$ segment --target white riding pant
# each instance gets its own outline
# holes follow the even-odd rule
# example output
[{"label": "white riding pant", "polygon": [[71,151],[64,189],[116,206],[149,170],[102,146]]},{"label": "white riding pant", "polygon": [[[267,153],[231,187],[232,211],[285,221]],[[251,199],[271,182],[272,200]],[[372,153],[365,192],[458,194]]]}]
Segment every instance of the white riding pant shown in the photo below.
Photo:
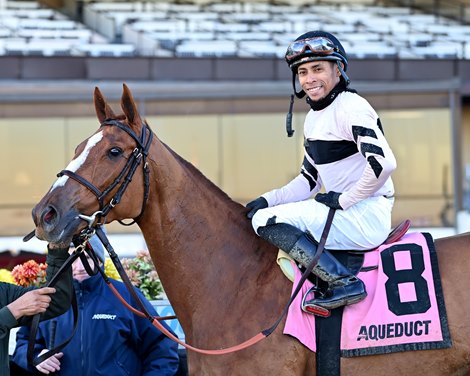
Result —
[{"label": "white riding pant", "polygon": [[[357,203],[346,210],[336,210],[330,231],[325,244],[325,249],[342,250],[367,250],[377,247],[385,241],[391,229],[391,215],[394,199],[381,196],[366,199]],[[260,227],[266,225],[271,218],[275,217],[275,221],[269,223],[287,223],[305,232],[309,231],[318,242],[319,242],[325,225],[329,209],[326,205],[319,203],[314,199],[290,203],[258,210],[252,218],[252,225],[255,231]]]}]

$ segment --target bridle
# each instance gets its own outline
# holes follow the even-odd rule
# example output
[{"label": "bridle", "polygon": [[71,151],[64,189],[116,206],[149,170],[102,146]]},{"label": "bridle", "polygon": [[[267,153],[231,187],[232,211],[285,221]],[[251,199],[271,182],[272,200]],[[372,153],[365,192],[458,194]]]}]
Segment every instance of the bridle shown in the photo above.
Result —
[{"label": "bridle", "polygon": [[[87,272],[91,275],[101,270],[98,266],[98,262],[95,255],[86,244],[87,240],[94,234],[95,230],[101,223],[95,223],[98,216],[98,221],[105,218],[108,213],[121,201],[122,196],[130,183],[138,167],[142,162],[144,186],[144,195],[140,214],[129,223],[119,222],[123,225],[129,226],[139,221],[145,210],[149,195],[149,170],[147,162],[147,158],[153,137],[153,132],[145,122],[139,139],[132,129],[116,119],[106,119],[100,126],[116,126],[125,132],[135,140],[136,146],[127,161],[125,166],[111,184],[105,189],[101,191],[93,184],[78,174],[70,170],[63,170],[56,176],[61,177],[65,175],[73,179],[91,191],[97,198],[99,205],[99,210],[90,216],[79,214],[80,219],[88,221],[88,225],[78,236],[74,241],[76,249],[49,282],[47,286],[54,286],[60,275],[66,271],[77,258],[81,258]],[[69,343],[75,333],[77,326],[78,311],[75,293],[72,293],[72,304],[74,322],[72,335],[63,343],[33,360],[34,342],[41,314],[36,314],[33,318],[31,328],[31,335],[28,344],[27,358],[30,364],[36,365],[59,351]],[[83,252],[86,247],[96,267],[92,272]],[[104,200],[109,193],[119,186],[117,191],[108,203],[104,204]],[[129,280],[127,288],[134,293],[133,297],[138,299]],[[22,240],[27,241],[34,236],[34,230]],[[145,310],[142,301],[138,300],[139,307]],[[117,255],[113,252],[116,257],[112,260],[116,263]]]},{"label": "bridle", "polygon": [[[143,215],[149,196],[149,170],[147,160],[149,150],[153,137],[153,133],[148,125],[145,122],[139,139],[136,134],[130,127],[115,119],[107,119],[101,123],[101,126],[115,126],[124,131],[135,140],[136,146],[127,161],[125,166],[111,184],[101,192],[94,184],[73,171],[64,169],[56,175],[60,177],[65,175],[73,179],[91,191],[97,198],[99,205],[99,210],[91,217],[79,215],[81,218],[90,222],[93,218],[93,223],[89,223],[89,227],[92,226],[96,216],[103,218],[121,201],[122,196],[130,183],[137,168],[142,161],[144,182],[144,195],[140,214],[129,223],[125,223],[119,220],[122,225],[128,226],[138,222]],[[119,188],[112,198],[105,205],[104,200],[120,183]]]}]

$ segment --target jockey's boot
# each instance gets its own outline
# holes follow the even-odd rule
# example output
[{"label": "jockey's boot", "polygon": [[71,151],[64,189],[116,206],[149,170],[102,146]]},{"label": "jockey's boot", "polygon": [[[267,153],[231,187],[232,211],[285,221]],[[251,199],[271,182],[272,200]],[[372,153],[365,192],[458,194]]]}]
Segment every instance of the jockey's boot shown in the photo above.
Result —
[{"label": "jockey's boot", "polygon": [[[310,300],[304,302],[304,309],[310,306],[314,307],[317,306],[329,310],[342,306],[353,304],[362,301],[367,295],[364,283],[354,275],[328,251],[324,249],[316,265],[313,267],[312,272],[322,280],[328,283],[328,289],[324,294]],[[289,255],[299,262],[305,267],[311,262],[317,250],[317,245],[315,241],[310,238],[309,234],[305,234],[298,239],[293,248],[289,251]]]},{"label": "jockey's boot", "polygon": [[[312,268],[312,273],[329,284],[326,293],[314,299],[305,302],[305,306],[317,306],[329,310],[342,306],[356,303],[364,299],[367,295],[364,283],[354,275],[328,251],[324,250],[321,255],[316,265]],[[304,232],[289,224],[278,223],[258,228],[258,234],[263,238],[269,241],[283,250],[303,266],[307,267],[313,259],[317,251],[317,243],[310,234]]]}]

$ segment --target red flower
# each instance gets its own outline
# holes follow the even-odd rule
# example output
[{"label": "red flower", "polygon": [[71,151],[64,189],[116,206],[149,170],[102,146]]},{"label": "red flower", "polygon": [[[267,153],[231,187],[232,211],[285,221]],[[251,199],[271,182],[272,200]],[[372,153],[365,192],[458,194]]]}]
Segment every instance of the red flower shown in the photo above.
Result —
[{"label": "red flower", "polygon": [[12,271],[12,275],[14,279],[16,284],[26,287],[31,286],[35,286],[39,287],[44,285],[46,281],[46,270],[47,266],[44,262],[39,264],[34,260],[29,260],[22,264],[15,266]]}]

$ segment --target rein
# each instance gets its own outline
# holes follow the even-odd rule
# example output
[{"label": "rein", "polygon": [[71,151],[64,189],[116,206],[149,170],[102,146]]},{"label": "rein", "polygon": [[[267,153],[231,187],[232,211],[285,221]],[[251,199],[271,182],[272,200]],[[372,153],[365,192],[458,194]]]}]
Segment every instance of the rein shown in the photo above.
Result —
[{"label": "rein", "polygon": [[[138,166],[143,162],[144,190],[144,197],[140,214],[129,223],[119,221],[122,225],[129,226],[137,222],[143,215],[148,200],[149,192],[149,170],[147,162],[148,153],[153,137],[153,133],[147,123],[143,128],[140,139],[131,128],[125,125],[119,121],[114,119],[107,119],[100,126],[115,126],[124,131],[136,141],[136,147],[127,161],[126,164],[119,174],[107,188],[101,191],[93,184],[73,171],[69,170],[63,170],[57,174],[57,178],[65,175],[73,179],[84,186],[94,194],[98,201],[100,209],[98,213],[100,217],[106,217],[110,210],[116,206],[121,200],[122,196],[130,183]],[[105,206],[104,199],[115,188],[120,184],[116,193]]]},{"label": "rein", "polygon": [[[75,291],[72,291],[72,301],[73,319],[74,317],[72,334],[61,344],[56,347],[50,346],[49,350],[38,357],[34,358],[34,354],[35,340],[41,316],[41,314],[34,314],[30,328],[30,333],[28,341],[27,354],[28,363],[34,366],[38,365],[48,358],[61,351],[72,339],[76,331],[78,323],[78,306],[76,298]],[[46,287],[53,287],[59,278],[72,264],[79,256],[88,274],[92,275],[96,274],[99,270],[97,257],[91,249],[85,239],[82,244],[76,245],[76,249],[68,258],[46,285]],[[95,265],[94,271],[91,269],[83,252],[86,251],[92,259]]]},{"label": "rein", "polygon": [[197,348],[182,341],[165,328],[158,320],[171,319],[175,317],[154,317],[148,311],[137,294],[124,269],[119,259],[102,228],[98,225],[95,229],[96,234],[105,247],[123,282],[139,307],[140,311],[128,304],[114,287],[103,271],[99,268],[100,272],[108,286],[120,301],[130,310],[141,317],[147,318],[153,325],[169,338],[186,348],[202,354],[211,355],[223,355],[241,350],[251,346],[268,337],[277,328],[281,321],[287,313],[290,306],[300,291],[303,284],[317,263],[320,256],[324,249],[327,237],[330,230],[333,219],[335,213],[335,209],[330,208],[318,247],[314,257],[302,275],[290,299],[284,308],[280,316],[272,326],[260,332],[251,338],[237,345],[226,348],[214,350]]}]

